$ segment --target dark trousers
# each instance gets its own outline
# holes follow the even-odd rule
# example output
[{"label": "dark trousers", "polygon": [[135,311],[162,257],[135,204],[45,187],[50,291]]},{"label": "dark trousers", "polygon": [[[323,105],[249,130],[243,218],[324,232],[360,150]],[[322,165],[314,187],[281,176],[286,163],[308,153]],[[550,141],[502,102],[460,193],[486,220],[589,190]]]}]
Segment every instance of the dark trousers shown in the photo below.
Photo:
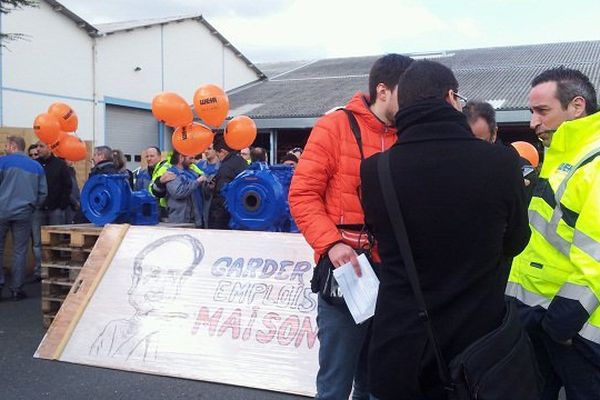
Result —
[{"label": "dark trousers", "polygon": [[347,400],[351,392],[353,400],[369,400],[369,395],[367,384],[367,360],[370,324],[370,320],[358,325],[354,321],[345,303],[339,304],[329,304],[319,296],[317,321],[318,327],[318,336],[320,344],[319,357],[319,369],[316,382],[317,392],[315,399],[324,400]]},{"label": "dark trousers", "polygon": [[27,247],[29,243],[29,239],[31,232],[31,219],[19,219],[15,220],[0,220],[0,287],[4,285],[5,281],[4,276],[4,267],[3,263],[4,255],[4,247],[7,231],[11,231],[13,245],[12,252],[12,266],[11,270],[12,280],[10,287],[14,292],[22,289],[25,277]]},{"label": "dark trousers", "polygon": [[[593,363],[587,358],[594,355],[588,354],[577,342],[569,346],[557,343],[550,338],[546,333],[539,328],[528,332],[534,346],[539,366],[545,382],[542,396],[540,400],[557,400],[560,388],[565,387],[566,396],[568,400],[595,400],[600,399],[600,369],[597,363]],[[585,339],[575,337],[573,342]]]}]

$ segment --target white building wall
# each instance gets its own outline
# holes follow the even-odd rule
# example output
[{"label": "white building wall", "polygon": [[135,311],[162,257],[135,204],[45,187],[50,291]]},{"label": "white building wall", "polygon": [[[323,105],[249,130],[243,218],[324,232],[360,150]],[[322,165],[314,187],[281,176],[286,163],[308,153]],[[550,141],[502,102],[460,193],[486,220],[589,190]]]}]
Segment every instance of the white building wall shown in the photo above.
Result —
[{"label": "white building wall", "polygon": [[[96,39],[97,53],[97,64],[96,68],[99,98],[107,96],[126,100],[150,103],[154,95],[161,91],[162,84],[161,37],[161,25],[148,28],[110,34]],[[134,70],[139,67],[139,71]]]},{"label": "white building wall", "polygon": [[79,116],[78,134],[82,139],[95,141],[95,145],[105,144],[106,98],[111,104],[147,110],[153,97],[162,90],[178,92],[191,104],[195,90],[202,84],[214,83],[228,90],[256,80],[256,73],[200,21],[187,20],[125,31],[94,38],[66,16],[54,10],[45,1],[39,1],[39,8],[28,7],[0,17],[1,32],[20,32],[29,36],[27,40],[10,42],[7,49],[0,50],[2,67],[1,85],[0,120],[2,126],[31,127],[36,115],[46,111],[50,104],[59,100],[72,106]]},{"label": "white building wall", "polygon": [[250,69],[246,63],[239,57],[235,55],[231,49],[226,49],[224,56],[224,68],[223,72],[224,78],[224,82],[223,86],[228,90],[239,87],[245,84],[256,81],[258,77],[254,71]]},{"label": "white building wall", "polygon": [[[118,32],[97,38],[97,68],[98,92],[101,98],[105,96],[134,101],[149,103],[155,95],[162,91],[172,91],[182,95],[191,105],[194,93],[198,86],[208,83],[216,84],[228,90],[259,79],[256,73],[252,70],[201,23],[194,20],[186,20],[150,27]],[[135,71],[135,67],[141,67],[140,71]]]},{"label": "white building wall", "polygon": [[69,18],[55,11],[42,0],[37,8],[28,7],[2,16],[2,32],[18,32],[28,35],[27,39],[9,42],[6,49],[2,49],[2,125],[12,127],[31,127],[36,115],[47,110],[48,106],[54,102],[59,101],[69,104],[77,112],[79,119],[78,135],[85,140],[93,139],[93,119],[92,115],[93,93],[93,75],[92,38]]},{"label": "white building wall", "polygon": [[165,59],[165,88],[178,93],[186,98],[191,105],[194,92],[200,85],[210,83],[223,87],[223,44],[216,36],[212,35],[204,25],[197,21],[189,20],[179,23],[172,23],[164,26]]}]

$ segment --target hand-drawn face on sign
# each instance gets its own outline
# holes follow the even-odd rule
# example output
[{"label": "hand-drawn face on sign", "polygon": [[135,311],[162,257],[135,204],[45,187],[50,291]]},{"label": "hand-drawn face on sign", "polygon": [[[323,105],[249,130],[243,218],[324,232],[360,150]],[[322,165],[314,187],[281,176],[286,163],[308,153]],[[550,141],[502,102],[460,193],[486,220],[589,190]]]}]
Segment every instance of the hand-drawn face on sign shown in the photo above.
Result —
[{"label": "hand-drawn face on sign", "polygon": [[134,262],[131,287],[128,291],[129,303],[135,308],[138,315],[142,315],[161,310],[163,304],[173,300],[179,295],[182,285],[186,278],[192,275],[196,266],[200,264],[204,255],[204,249],[199,241],[189,234],[167,236],[153,242],[146,246],[136,257]]}]

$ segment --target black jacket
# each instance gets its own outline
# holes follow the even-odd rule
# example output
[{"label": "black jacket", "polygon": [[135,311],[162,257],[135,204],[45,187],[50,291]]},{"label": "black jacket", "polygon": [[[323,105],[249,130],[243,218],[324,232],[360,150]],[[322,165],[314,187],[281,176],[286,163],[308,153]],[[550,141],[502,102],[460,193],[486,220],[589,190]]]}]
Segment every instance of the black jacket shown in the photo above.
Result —
[{"label": "black jacket", "polygon": [[121,173],[116,168],[112,160],[103,160],[94,166],[90,171],[89,175],[90,177],[95,175],[106,174],[117,174]]},{"label": "black jacket", "polygon": [[208,227],[211,229],[229,229],[230,215],[225,206],[225,199],[221,192],[222,188],[229,183],[241,172],[248,168],[247,162],[240,156],[239,152],[230,152],[222,161],[219,169],[213,180],[214,182],[213,196],[210,204],[208,220]]},{"label": "black jacket", "polygon": [[[524,187],[517,155],[508,149],[476,139],[472,134],[463,115],[444,102],[429,101],[403,110],[397,115],[398,141],[390,150],[392,178],[402,211],[425,299],[437,338],[447,362],[478,338],[498,327],[504,314],[504,291],[509,271],[505,258],[519,253],[527,244],[530,233],[528,225]],[[443,392],[431,346],[427,341],[426,329],[418,318],[416,304],[387,213],[379,184],[376,166],[379,154],[364,161],[361,167],[362,192],[366,221],[378,242],[382,260],[379,295],[374,319],[369,361],[369,376],[372,394],[381,399],[444,399]]]},{"label": "black jacket", "polygon": [[51,154],[47,159],[38,158],[38,160],[44,169],[46,177],[48,189],[48,195],[42,207],[43,210],[66,209],[70,204],[70,199],[72,188],[71,174],[67,165],[62,159],[58,158]]}]

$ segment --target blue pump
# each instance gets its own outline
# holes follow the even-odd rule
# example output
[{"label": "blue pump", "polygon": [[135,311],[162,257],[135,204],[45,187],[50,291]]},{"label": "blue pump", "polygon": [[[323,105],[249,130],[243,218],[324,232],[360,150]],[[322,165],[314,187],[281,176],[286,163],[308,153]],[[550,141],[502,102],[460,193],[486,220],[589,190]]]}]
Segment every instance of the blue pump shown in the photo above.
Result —
[{"label": "blue pump", "polygon": [[261,231],[286,232],[299,232],[289,212],[288,193],[293,171],[292,167],[285,165],[277,165],[269,166],[265,163],[255,162],[222,189],[222,193],[226,200],[226,206],[231,216],[229,225],[231,229]]},{"label": "blue pump", "polygon": [[157,200],[146,191],[131,191],[128,181],[128,176],[123,174],[102,174],[91,176],[84,185],[81,194],[81,201],[82,211],[89,221],[98,226],[103,226],[110,223],[129,223],[135,225],[153,225],[158,224],[159,218]]}]

